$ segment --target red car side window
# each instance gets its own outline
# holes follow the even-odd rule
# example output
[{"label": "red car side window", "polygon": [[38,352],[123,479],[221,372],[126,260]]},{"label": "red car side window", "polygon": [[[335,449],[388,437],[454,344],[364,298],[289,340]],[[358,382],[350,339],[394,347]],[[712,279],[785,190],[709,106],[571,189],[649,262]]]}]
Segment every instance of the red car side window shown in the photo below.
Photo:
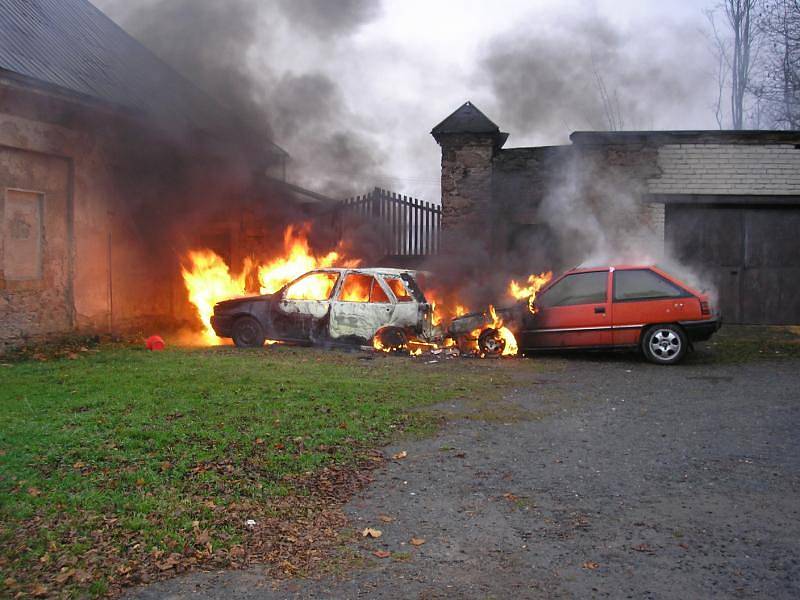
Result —
[{"label": "red car side window", "polygon": [[652,271],[645,269],[638,270],[619,270],[614,272],[614,290],[613,297],[615,301],[640,300],[681,297],[686,295],[686,292]]},{"label": "red car side window", "polygon": [[608,271],[577,273],[568,275],[548,289],[536,299],[536,305],[543,308],[559,306],[571,306],[575,305],[605,303],[606,299]]}]

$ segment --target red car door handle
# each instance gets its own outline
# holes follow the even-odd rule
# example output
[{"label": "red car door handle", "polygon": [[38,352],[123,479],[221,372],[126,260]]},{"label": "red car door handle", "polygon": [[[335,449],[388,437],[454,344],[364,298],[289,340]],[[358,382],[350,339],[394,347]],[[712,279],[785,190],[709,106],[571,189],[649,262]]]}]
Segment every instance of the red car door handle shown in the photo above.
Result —
[{"label": "red car door handle", "polygon": [[594,308],[595,315],[596,314],[605,314],[606,312],[606,308],[603,306],[598,306]]}]

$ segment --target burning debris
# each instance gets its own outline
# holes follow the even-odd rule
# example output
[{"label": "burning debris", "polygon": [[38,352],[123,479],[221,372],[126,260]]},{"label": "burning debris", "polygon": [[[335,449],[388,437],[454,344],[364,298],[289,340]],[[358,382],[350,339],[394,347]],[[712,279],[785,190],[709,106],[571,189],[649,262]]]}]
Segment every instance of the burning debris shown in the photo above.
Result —
[{"label": "burning debris", "polygon": [[[237,346],[256,347],[276,340],[303,343],[344,343],[371,346],[378,351],[407,353],[411,355],[447,350],[446,355],[509,356],[518,353],[517,342],[503,315],[491,304],[484,313],[470,313],[466,305],[457,300],[458,290],[440,290],[429,274],[406,270],[361,268],[359,259],[349,258],[339,249],[320,255],[313,253],[308,240],[309,228],[289,226],[284,232],[283,255],[261,262],[246,257],[239,272],[235,274],[220,256],[209,249],[190,251],[182,273],[189,300],[194,306],[202,326],[202,342],[211,345],[223,343],[225,338],[232,338]],[[511,299],[525,301],[532,313],[535,294],[551,279],[551,272],[528,276],[525,286],[511,280],[507,292]]]}]

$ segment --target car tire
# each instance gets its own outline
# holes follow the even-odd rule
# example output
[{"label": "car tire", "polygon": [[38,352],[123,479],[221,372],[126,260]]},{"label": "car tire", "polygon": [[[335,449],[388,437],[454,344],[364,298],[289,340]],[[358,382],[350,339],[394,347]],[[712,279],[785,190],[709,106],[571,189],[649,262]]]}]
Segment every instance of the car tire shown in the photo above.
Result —
[{"label": "car tire", "polygon": [[263,346],[265,339],[265,334],[263,328],[257,319],[249,316],[243,316],[235,321],[232,330],[232,338],[236,346],[242,348],[255,348]]},{"label": "car tire", "polygon": [[662,365],[671,365],[680,362],[688,351],[688,340],[682,328],[672,324],[653,325],[644,332],[641,342],[641,349],[646,359],[652,363]]},{"label": "car tire", "polygon": [[384,350],[391,352],[396,352],[405,350],[407,348],[408,338],[406,334],[402,329],[395,327],[386,327],[375,334],[379,340]]},{"label": "car tire", "polygon": [[482,354],[488,357],[497,357],[502,356],[503,351],[505,350],[506,342],[499,334],[498,330],[493,328],[487,328],[479,334],[478,343],[479,349]]}]

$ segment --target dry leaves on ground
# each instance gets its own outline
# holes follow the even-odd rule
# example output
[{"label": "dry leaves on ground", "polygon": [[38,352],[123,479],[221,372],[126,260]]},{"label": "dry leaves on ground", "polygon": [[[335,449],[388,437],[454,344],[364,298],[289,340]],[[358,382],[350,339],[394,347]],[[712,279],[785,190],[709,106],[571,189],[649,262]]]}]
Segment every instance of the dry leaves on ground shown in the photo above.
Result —
[{"label": "dry leaves on ground", "polygon": [[382,533],[381,531],[373,528],[365,528],[362,532],[363,537],[377,538],[381,537]]}]

